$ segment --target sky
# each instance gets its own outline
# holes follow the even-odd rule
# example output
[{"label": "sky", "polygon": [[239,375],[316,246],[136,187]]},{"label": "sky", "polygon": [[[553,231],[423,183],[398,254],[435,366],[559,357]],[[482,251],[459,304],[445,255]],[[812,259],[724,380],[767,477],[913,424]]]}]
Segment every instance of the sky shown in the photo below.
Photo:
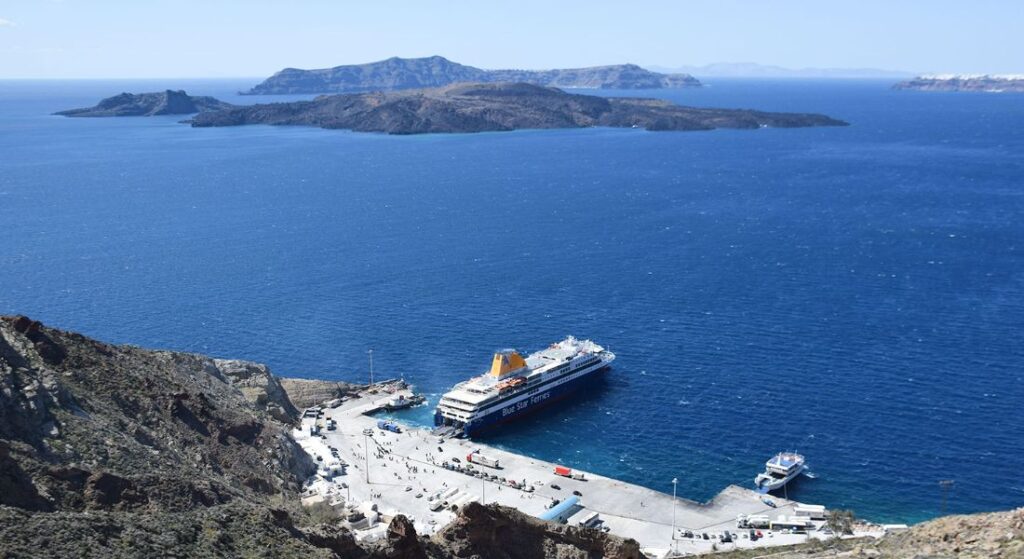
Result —
[{"label": "sky", "polygon": [[872,68],[927,73],[1024,73],[1024,0],[681,0],[671,1],[447,0],[372,1],[319,0],[0,0],[0,78],[89,78],[262,77],[285,67],[315,68],[374,61],[394,56],[411,57],[441,55],[458,62],[484,68],[565,68],[630,62],[667,68],[723,62],[751,62],[795,68]]}]

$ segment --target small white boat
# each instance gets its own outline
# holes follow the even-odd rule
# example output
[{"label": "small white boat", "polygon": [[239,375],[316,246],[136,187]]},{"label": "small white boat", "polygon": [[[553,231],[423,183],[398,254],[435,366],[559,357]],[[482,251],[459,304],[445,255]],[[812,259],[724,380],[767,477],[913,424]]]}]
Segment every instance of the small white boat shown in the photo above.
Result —
[{"label": "small white boat", "polygon": [[760,492],[765,493],[781,488],[806,470],[806,462],[804,456],[790,452],[780,452],[766,462],[766,468],[764,472],[755,477],[754,483]]},{"label": "small white boat", "polygon": [[411,407],[424,402],[425,398],[420,395],[413,395],[407,398],[403,395],[400,394],[390,399],[384,406],[385,411],[394,411]]}]

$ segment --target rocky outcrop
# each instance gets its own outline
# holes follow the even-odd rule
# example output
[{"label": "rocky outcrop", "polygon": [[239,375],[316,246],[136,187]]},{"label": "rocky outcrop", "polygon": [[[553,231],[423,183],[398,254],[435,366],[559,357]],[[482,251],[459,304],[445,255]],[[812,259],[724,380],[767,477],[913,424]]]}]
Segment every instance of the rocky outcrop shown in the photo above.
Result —
[{"label": "rocky outcrop", "polygon": [[875,547],[883,556],[896,557],[909,556],[913,553],[926,557],[995,558],[1015,558],[1024,557],[1024,507],[1013,511],[1003,512],[948,516],[913,526],[910,530],[883,538]]},{"label": "rocky outcrop", "polygon": [[190,96],[183,90],[167,90],[162,92],[144,93],[139,94],[125,93],[103,99],[94,107],[65,110],[54,114],[72,117],[146,116],[192,114],[212,110],[224,110],[234,106],[207,96]]},{"label": "rocky outcrop", "polygon": [[296,406],[302,409],[307,408],[350,395],[354,395],[360,386],[344,382],[309,379],[284,378],[279,380],[290,401]]},{"label": "rocky outcrop", "polygon": [[413,524],[408,518],[401,514],[393,518],[388,527],[385,541],[378,553],[388,559],[428,559],[424,543],[418,537]]},{"label": "rocky outcrop", "polygon": [[316,547],[330,551],[334,556],[346,559],[369,559],[371,556],[369,551],[361,547],[355,540],[354,536],[348,531],[329,524],[321,524],[313,526],[302,528],[302,537]]},{"label": "rocky outcrop", "polygon": [[[109,511],[32,513],[18,508],[0,506],[0,556],[15,558],[48,557],[72,557],[86,559],[138,558],[143,557],[269,557],[289,559],[358,559],[367,555],[337,553],[322,541],[309,537],[291,522],[292,515],[280,509],[242,501],[181,512],[153,510],[135,512]],[[348,541],[355,545],[351,535],[341,529],[329,528],[335,542]]]},{"label": "rocky outcrop", "polygon": [[575,69],[535,70],[485,70],[456,63],[439,56],[424,58],[406,59],[395,57],[382,61],[357,65],[344,65],[331,68],[307,70],[292,68],[282,70],[251,89],[247,94],[351,93],[440,87],[463,82],[493,83],[498,82],[522,82],[545,86],[609,89],[643,89],[699,87],[700,82],[688,74],[664,74],[653,72],[632,64],[614,65]]},{"label": "rocky outcrop", "polygon": [[611,559],[639,559],[643,557],[636,541],[609,535],[597,530],[545,522],[526,515],[514,509],[495,505],[484,506],[472,501],[461,509],[457,518],[433,537],[431,543],[451,556],[496,559],[531,559],[540,557],[566,559],[606,558]]},{"label": "rocky outcrop", "polygon": [[287,434],[296,413],[277,381],[265,367],[237,362],[220,362],[201,356],[110,345],[46,327],[25,317],[4,317],[0,319],[0,459],[5,465],[0,481],[0,504],[35,510],[131,510],[152,505],[174,511],[246,498],[250,492],[272,495],[297,489],[313,467],[308,457]]},{"label": "rocky outcrop", "polygon": [[299,413],[283,387],[280,380],[272,374],[266,365],[246,361],[214,359],[213,364],[220,373],[229,379],[231,383],[241,391],[243,395],[259,409],[267,412],[274,418],[283,423],[292,423],[298,420]]},{"label": "rocky outcrop", "polygon": [[932,91],[967,91],[997,93],[1024,93],[1024,75],[953,74],[939,74],[937,75],[923,75],[910,80],[900,82],[894,85],[892,89],[903,90]]},{"label": "rocky outcrop", "polygon": [[198,114],[190,122],[194,127],[228,126],[251,124],[301,125],[335,129],[402,134],[504,131],[519,129],[577,128],[598,126],[640,128],[657,131],[732,128],[838,126],[847,124],[823,115],[684,107],[662,100],[635,98],[610,98],[566,93],[558,89],[522,83],[462,84],[443,88],[386,93],[349,94],[317,97],[314,101],[262,104]]}]

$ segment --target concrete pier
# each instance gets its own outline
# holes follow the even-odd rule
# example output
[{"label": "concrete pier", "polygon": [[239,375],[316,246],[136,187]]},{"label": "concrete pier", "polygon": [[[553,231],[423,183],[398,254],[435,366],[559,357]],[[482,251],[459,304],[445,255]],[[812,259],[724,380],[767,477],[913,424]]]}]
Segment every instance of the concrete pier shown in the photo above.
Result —
[{"label": "concrete pier", "polygon": [[[428,497],[457,490],[448,500],[452,503],[475,501],[510,506],[535,516],[542,514],[556,498],[563,501],[578,492],[583,514],[572,516],[573,522],[591,512],[599,514],[599,527],[607,527],[612,534],[636,539],[652,556],[666,556],[673,550],[682,555],[727,549],[791,544],[806,541],[808,537],[827,537],[824,533],[796,534],[763,530],[764,537],[752,542],[745,531],[737,528],[736,515],[794,516],[797,503],[773,496],[774,508],[764,503],[760,493],[733,485],[726,488],[707,504],[679,498],[675,501],[676,535],[672,538],[673,496],[584,471],[582,481],[554,474],[555,464],[501,450],[472,440],[441,439],[427,430],[403,425],[401,434],[378,429],[377,418],[368,415],[399,393],[409,396],[408,390],[364,395],[324,409],[320,422],[336,421],[335,430],[321,430],[322,437],[309,434],[317,418],[303,418],[303,428],[294,434],[305,449],[324,464],[332,462],[331,446],[348,465],[344,474],[327,479],[319,477],[311,483],[308,498],[355,503],[373,502],[384,517],[400,513],[412,518],[418,533],[431,534],[455,517],[450,508],[431,512]],[[467,454],[477,449],[487,457],[500,461],[500,470],[475,464],[476,469],[533,487],[531,492],[443,468],[441,463],[457,459],[465,467]],[[721,543],[720,535],[727,530],[740,536],[735,542]],[[681,537],[686,530],[696,533],[696,538]],[[706,540],[700,537],[702,532],[715,536]]]}]

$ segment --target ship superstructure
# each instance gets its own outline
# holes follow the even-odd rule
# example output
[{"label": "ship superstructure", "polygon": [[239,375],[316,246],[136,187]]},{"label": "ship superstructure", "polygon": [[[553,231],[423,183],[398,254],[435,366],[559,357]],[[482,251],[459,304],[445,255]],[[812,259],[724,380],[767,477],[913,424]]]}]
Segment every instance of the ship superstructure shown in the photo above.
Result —
[{"label": "ship superstructure", "polygon": [[579,340],[571,336],[525,358],[512,349],[495,352],[489,372],[460,383],[442,397],[435,412],[435,425],[449,427],[460,434],[471,435],[489,427],[512,420],[538,408],[551,403],[567,395],[584,384],[589,376],[606,368],[615,358],[614,354],[589,340]]},{"label": "ship superstructure", "polygon": [[806,462],[804,456],[794,452],[780,452],[767,461],[765,465],[765,471],[757,476],[754,481],[756,487],[763,493],[781,488],[806,470]]}]

